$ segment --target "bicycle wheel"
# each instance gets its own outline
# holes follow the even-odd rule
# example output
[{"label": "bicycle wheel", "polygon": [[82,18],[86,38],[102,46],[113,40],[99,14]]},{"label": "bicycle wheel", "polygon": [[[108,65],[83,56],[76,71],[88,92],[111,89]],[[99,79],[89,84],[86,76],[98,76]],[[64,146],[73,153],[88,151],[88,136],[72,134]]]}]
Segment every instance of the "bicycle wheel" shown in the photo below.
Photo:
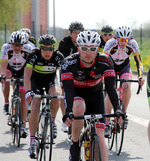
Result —
[{"label": "bicycle wheel", "polygon": [[18,148],[20,145],[21,131],[21,121],[22,123],[21,118],[21,103],[19,99],[17,99],[17,101],[15,103],[15,109],[14,124],[14,132],[15,138],[14,143]]},{"label": "bicycle wheel", "polygon": [[[118,156],[121,152],[124,138],[124,121],[123,123],[120,127],[117,123],[116,127],[117,125],[117,131],[115,136],[115,140],[116,152]],[[125,109],[124,111],[124,105],[122,101],[121,104],[121,108],[124,113]]]},{"label": "bicycle wheel", "polygon": [[116,132],[115,127],[114,118],[110,119],[110,120],[109,124],[111,128],[111,134],[108,138],[108,149],[111,150],[112,150],[112,148],[114,144],[115,132]]},{"label": "bicycle wheel", "polygon": [[90,143],[90,161],[102,161],[101,157],[101,153],[100,148],[99,139],[97,135],[94,135],[94,136]]},{"label": "bicycle wheel", "polygon": [[53,142],[52,127],[52,122],[51,115],[49,115],[45,117],[44,122],[43,133],[40,147],[41,149],[39,159],[40,157],[40,161],[42,161],[42,159],[45,161],[51,161],[52,155],[52,148]]}]

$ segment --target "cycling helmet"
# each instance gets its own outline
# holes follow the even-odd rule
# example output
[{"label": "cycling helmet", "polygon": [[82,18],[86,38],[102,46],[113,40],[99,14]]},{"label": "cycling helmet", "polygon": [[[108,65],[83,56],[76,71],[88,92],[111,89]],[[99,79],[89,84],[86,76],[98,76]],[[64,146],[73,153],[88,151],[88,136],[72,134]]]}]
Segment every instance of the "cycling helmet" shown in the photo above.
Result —
[{"label": "cycling helmet", "polygon": [[31,30],[27,28],[22,28],[20,31],[26,32],[30,37],[31,34]]},{"label": "cycling helmet", "polygon": [[16,31],[12,33],[10,37],[10,42],[13,43],[25,44],[27,41],[27,37],[26,39],[25,33],[24,33],[20,31]]},{"label": "cycling helmet", "polygon": [[101,42],[100,35],[96,32],[88,30],[89,31],[84,31],[79,33],[76,42],[77,40],[77,44],[80,46],[81,45],[86,45],[91,46],[91,45],[95,46],[99,46]]},{"label": "cycling helmet", "polygon": [[118,27],[115,32],[116,37],[121,38],[128,38],[126,39],[131,38],[132,34],[133,36],[132,29],[130,27],[122,26],[123,27]]},{"label": "cycling helmet", "polygon": [[38,41],[40,46],[53,45],[56,43],[56,38],[52,35],[51,35],[45,34],[47,35],[43,35],[39,37]]},{"label": "cycling helmet", "polygon": [[113,31],[112,27],[108,25],[104,26],[101,30],[102,33],[112,33]]},{"label": "cycling helmet", "polygon": [[79,22],[75,21],[77,22],[72,22],[69,27],[69,31],[79,30],[82,31],[84,30],[83,24]]}]

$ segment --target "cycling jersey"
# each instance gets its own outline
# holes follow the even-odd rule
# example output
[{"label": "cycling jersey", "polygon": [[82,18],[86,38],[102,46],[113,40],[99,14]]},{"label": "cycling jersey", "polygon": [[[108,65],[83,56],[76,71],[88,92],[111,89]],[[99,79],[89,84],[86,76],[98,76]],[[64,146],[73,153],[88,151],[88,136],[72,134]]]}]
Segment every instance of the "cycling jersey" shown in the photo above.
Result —
[{"label": "cycling jersey", "polygon": [[105,87],[111,100],[114,107],[116,109],[118,105],[118,98],[114,84],[115,80],[115,73],[113,67],[113,63],[110,57],[104,54],[97,53],[93,66],[89,68],[85,68],[80,60],[80,56],[78,52],[69,56],[64,60],[62,65],[61,67],[62,71],[61,78],[65,92],[65,100],[66,112],[68,112],[72,111],[73,104],[73,100],[75,96],[75,93],[82,94],[82,95],[91,94],[91,95],[101,89],[102,92],[102,80],[104,76],[105,86]]},{"label": "cycling jersey", "polygon": [[101,42],[99,47],[100,47],[99,51],[102,52],[106,43],[100,35]]},{"label": "cycling jersey", "polygon": [[34,51],[28,55],[26,63],[26,67],[29,67],[33,69],[32,76],[38,78],[36,79],[44,81],[48,79],[52,79],[54,80],[56,75],[56,71],[61,65],[62,61],[64,58],[62,54],[57,50],[54,50],[53,54],[50,60],[46,60],[43,58],[42,58],[41,54],[41,50],[39,49],[34,49],[36,50],[32,50]]},{"label": "cycling jersey", "polygon": [[104,48],[103,53],[104,53],[111,56],[112,59],[116,67],[117,66],[124,67],[129,64],[130,60],[130,54],[133,53],[135,61],[137,66],[138,74],[141,78],[143,74],[143,68],[141,60],[139,48],[137,43],[134,39],[130,39],[127,45],[124,49],[119,46],[118,41],[116,38],[111,38],[113,39],[108,40]]},{"label": "cycling jersey", "polygon": [[71,37],[69,36],[67,37],[66,37],[62,40],[60,41],[58,49],[64,56],[65,57],[66,57],[72,54],[77,52],[78,51],[77,46],[76,47],[72,41]]},{"label": "cycling jersey", "polygon": [[14,71],[18,71],[23,70],[23,69],[25,66],[26,58],[28,54],[29,53],[33,50],[31,49],[35,49],[30,45],[28,44],[24,44],[20,53],[16,54],[13,50],[12,45],[8,43],[6,43],[2,46],[1,53],[1,62],[8,62],[8,67],[6,68],[10,68],[14,70]]},{"label": "cycling jersey", "polygon": [[147,77],[147,91],[148,103],[150,106],[150,69],[149,69]]}]

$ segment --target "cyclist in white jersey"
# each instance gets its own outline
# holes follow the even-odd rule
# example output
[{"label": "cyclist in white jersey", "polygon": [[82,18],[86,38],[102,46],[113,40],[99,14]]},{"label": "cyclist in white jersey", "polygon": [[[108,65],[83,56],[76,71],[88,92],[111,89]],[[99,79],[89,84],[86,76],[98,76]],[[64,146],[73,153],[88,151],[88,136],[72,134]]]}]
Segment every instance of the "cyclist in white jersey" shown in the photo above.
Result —
[{"label": "cyclist in white jersey", "polygon": [[[24,69],[26,61],[27,54],[32,51],[33,47],[31,45],[27,44],[25,44],[26,42],[26,38],[25,34],[20,32],[21,31],[16,31],[12,33],[10,39],[10,43],[6,43],[2,46],[1,51],[1,75],[2,75],[8,79],[13,78],[11,77],[18,78],[23,78],[24,73]],[[25,99],[25,90],[23,84],[20,86],[20,90],[22,117],[23,121],[21,133],[23,138],[25,138],[27,135],[25,127],[27,113],[27,109]],[[10,84],[9,82],[5,82],[4,91],[3,89],[4,100],[5,102],[3,111],[5,115],[9,114],[9,98]]]},{"label": "cyclist in white jersey", "polygon": [[[135,39],[132,38],[133,33],[130,27],[122,26],[123,27],[118,27],[115,32],[115,37],[111,38],[105,45],[103,52],[111,57],[114,63],[115,72],[119,77],[120,78],[128,79],[132,79],[132,75],[130,65],[130,54],[133,53],[137,68],[139,84],[142,85],[144,84],[143,71],[143,67],[142,65],[140,53],[138,45]],[[127,109],[131,96],[131,83],[129,82],[123,84],[123,99],[125,107],[125,111],[127,111]],[[112,108],[112,106],[108,97],[108,95],[106,95],[105,102],[106,113],[110,113]],[[127,126],[128,119],[125,120]],[[106,124],[108,124],[108,120],[106,120]]]}]

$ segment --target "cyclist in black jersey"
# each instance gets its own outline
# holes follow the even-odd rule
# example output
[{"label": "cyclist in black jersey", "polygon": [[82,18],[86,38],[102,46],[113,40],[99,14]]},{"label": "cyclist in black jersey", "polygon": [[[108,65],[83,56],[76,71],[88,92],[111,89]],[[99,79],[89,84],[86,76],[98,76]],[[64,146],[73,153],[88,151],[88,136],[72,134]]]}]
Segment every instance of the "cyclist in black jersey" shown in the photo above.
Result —
[{"label": "cyclist in black jersey", "polygon": [[[1,51],[1,75],[7,76],[6,77],[7,79],[16,78],[23,78],[24,73],[24,69],[26,60],[28,53],[30,53],[32,50],[34,48],[27,44],[26,43],[27,40],[25,34],[19,31],[16,31],[12,33],[10,37],[10,43],[6,43],[2,46]],[[27,110],[25,98],[25,90],[23,85],[22,82],[19,90],[20,92],[21,103],[21,107],[22,117],[23,123],[21,127],[21,136],[24,138],[28,137],[27,136],[27,132],[25,127],[26,125]],[[10,86],[10,82],[5,82],[3,93],[5,102],[4,107],[4,111],[3,109],[4,114],[9,114],[9,96]]]},{"label": "cyclist in black jersey", "polygon": [[[33,101],[31,95],[34,91],[35,94],[43,94],[43,87],[45,87],[47,93],[49,93],[53,95],[61,95],[61,89],[60,85],[55,83],[56,71],[61,65],[62,62],[64,58],[62,54],[57,50],[55,50],[54,46],[56,42],[55,36],[51,35],[46,35],[48,34],[41,36],[40,37],[38,41],[40,46],[40,48],[35,49],[32,53],[28,55],[24,74],[24,82],[26,93],[25,97],[28,102],[32,101],[31,112],[29,120],[30,138],[29,154],[30,158],[34,158],[36,157],[35,146],[35,134],[38,128],[38,120],[39,116],[41,99],[33,97]],[[55,123],[55,120],[56,116],[59,106],[60,101],[57,99],[52,99],[52,103],[53,107],[51,110],[52,119],[53,127],[53,138],[57,138],[57,127]]]},{"label": "cyclist in black jersey", "polygon": [[[147,77],[147,94],[149,107],[150,109],[150,69],[149,69]],[[149,120],[148,128],[148,132],[149,144],[150,142],[150,122]]]},{"label": "cyclist in black jersey", "polygon": [[103,26],[101,30],[100,38],[101,38],[100,50],[98,51],[102,52],[107,41],[113,37],[113,30],[111,26],[107,25],[105,26]]},{"label": "cyclist in black jersey", "polygon": [[[77,52],[77,45],[76,40],[77,36],[80,32],[84,30],[83,24],[79,22],[75,21],[76,22],[72,22],[69,27],[69,36],[65,37],[64,39],[60,41],[58,48],[58,49],[64,56],[65,57],[69,56],[69,55]],[[65,113],[64,100],[61,100],[61,107],[62,115],[66,114]],[[67,132],[68,130],[67,126],[63,123],[62,126],[62,131]],[[63,91],[61,92],[65,93]],[[63,90],[63,88],[61,89]]]},{"label": "cyclist in black jersey", "polygon": [[[114,88],[115,80],[115,74],[112,61],[109,56],[103,55],[98,52],[100,43],[100,36],[97,32],[89,31],[84,31],[79,34],[77,38],[78,50],[79,52],[73,54],[69,56],[64,60],[61,68],[62,70],[61,78],[63,85],[65,93],[65,99],[66,113],[63,117],[63,121],[65,122],[67,126],[71,125],[70,119],[68,118],[71,111],[75,116],[94,113],[97,114],[104,114],[104,101],[102,89],[102,80],[104,76],[104,78],[106,89],[112,102],[115,111],[121,112],[119,105],[118,98],[115,87]],[[77,121],[72,120],[72,141],[70,149],[69,161],[79,161],[79,137],[81,129],[83,128],[84,122],[82,119]],[[105,126],[103,118],[97,125],[96,128],[99,137],[101,149],[102,159],[104,161],[108,161],[108,152],[104,137],[104,132]],[[121,124],[122,119],[118,120]]]}]

